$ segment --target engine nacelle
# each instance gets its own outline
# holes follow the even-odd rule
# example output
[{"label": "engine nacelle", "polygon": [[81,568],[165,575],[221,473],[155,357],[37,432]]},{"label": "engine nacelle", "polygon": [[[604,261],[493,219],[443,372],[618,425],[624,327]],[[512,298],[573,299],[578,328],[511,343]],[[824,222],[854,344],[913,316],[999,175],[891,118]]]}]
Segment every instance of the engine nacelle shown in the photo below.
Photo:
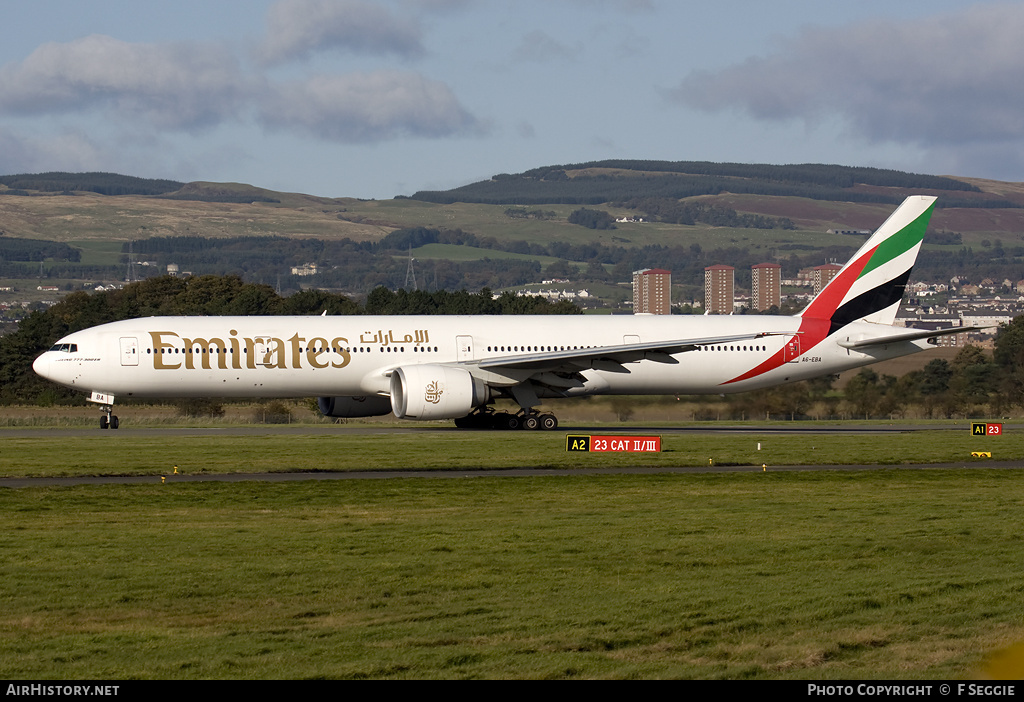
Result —
[{"label": "engine nacelle", "polygon": [[347,396],[325,397],[318,397],[317,402],[319,409],[324,416],[346,418],[368,417],[385,415],[391,413],[391,403],[389,397],[370,395],[353,397]]},{"label": "engine nacelle", "polygon": [[475,378],[466,369],[440,365],[414,365],[395,369],[391,376],[391,408],[396,417],[423,420],[463,418],[477,407],[486,403],[489,398],[489,390],[484,382]]}]

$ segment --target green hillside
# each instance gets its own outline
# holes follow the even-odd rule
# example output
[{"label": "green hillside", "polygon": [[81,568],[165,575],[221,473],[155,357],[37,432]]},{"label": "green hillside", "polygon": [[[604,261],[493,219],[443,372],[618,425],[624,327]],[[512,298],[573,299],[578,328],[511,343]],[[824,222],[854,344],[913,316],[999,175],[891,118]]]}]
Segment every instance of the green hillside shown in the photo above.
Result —
[{"label": "green hillside", "polygon": [[[773,260],[793,275],[798,268],[847,258],[863,239],[841,232],[875,229],[907,193],[933,193],[940,199],[915,274],[924,280],[961,274],[971,278],[1024,278],[1024,188],[1023,184],[812,164],[785,166],[653,161],[598,161],[533,169],[520,174],[504,175],[442,193],[384,200],[321,197],[272,191],[242,183],[156,181],[103,173],[0,176],[0,277],[16,289],[3,300],[48,299],[35,288],[56,285],[65,290],[126,278],[130,241],[136,262],[135,275],[147,277],[165,272],[170,264],[197,275],[230,273],[287,290],[318,286],[363,295],[380,284],[393,289],[407,285],[410,254],[416,258],[413,274],[422,287],[451,290],[523,286],[556,276],[596,290],[626,284],[633,269],[654,266],[672,269],[679,299],[699,296],[703,267],[724,262],[737,267],[737,284],[744,287],[750,264]],[[291,269],[316,263],[315,275],[294,276]]]},{"label": "green hillside", "polygon": [[73,192],[78,191],[93,192],[105,195],[160,195],[180,189],[184,184],[177,181],[146,179],[110,173],[94,172],[82,173],[48,172],[47,173],[0,176],[0,184],[12,190],[25,191],[58,192]]},{"label": "green hillside", "polygon": [[729,193],[777,197],[784,196],[855,202],[898,204],[906,191],[938,191],[944,194],[944,207],[1022,207],[1012,201],[987,195],[974,185],[957,179],[889,170],[816,164],[783,165],[688,162],[608,160],[537,168],[518,174],[499,174],[490,179],[446,191],[419,191],[411,199],[441,203],[464,202],[529,205],[552,204],[597,204],[609,202],[627,202],[649,198],[680,199]]}]

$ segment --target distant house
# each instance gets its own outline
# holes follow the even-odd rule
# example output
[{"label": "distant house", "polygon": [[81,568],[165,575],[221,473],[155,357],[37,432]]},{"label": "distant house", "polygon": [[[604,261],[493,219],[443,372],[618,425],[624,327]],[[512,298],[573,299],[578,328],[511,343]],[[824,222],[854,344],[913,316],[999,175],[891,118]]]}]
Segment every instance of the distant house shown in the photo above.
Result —
[{"label": "distant house", "polygon": [[1002,324],[1008,324],[1013,320],[1014,316],[1007,312],[998,312],[992,311],[986,312],[980,311],[964,311],[960,313],[960,318],[963,326],[975,326],[992,327],[986,332],[990,334],[995,333],[997,327]]},{"label": "distant house", "polygon": [[298,276],[311,276],[317,274],[317,264],[313,263],[308,263],[302,266],[291,268],[291,274]]}]

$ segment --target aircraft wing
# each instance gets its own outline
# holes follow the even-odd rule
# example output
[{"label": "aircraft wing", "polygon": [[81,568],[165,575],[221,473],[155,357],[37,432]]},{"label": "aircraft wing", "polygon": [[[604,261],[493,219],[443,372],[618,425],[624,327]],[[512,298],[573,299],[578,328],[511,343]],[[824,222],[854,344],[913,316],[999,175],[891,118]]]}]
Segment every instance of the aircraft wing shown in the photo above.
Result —
[{"label": "aircraft wing", "polygon": [[730,335],[592,347],[584,347],[555,351],[538,351],[465,362],[461,364],[494,371],[506,370],[519,370],[565,372],[577,372],[588,369],[607,370],[615,372],[629,372],[621,365],[645,359],[660,363],[673,364],[679,363],[671,354],[692,351],[702,346],[754,340],[775,335],[793,335],[795,331],[780,332],[772,331]]},{"label": "aircraft wing", "polygon": [[841,347],[849,349],[860,349],[902,342],[911,341],[986,329],[991,327],[977,326],[970,327],[953,327],[934,330],[927,330],[910,328],[905,332],[901,332],[879,337],[875,337],[849,341],[840,340],[837,342]]}]

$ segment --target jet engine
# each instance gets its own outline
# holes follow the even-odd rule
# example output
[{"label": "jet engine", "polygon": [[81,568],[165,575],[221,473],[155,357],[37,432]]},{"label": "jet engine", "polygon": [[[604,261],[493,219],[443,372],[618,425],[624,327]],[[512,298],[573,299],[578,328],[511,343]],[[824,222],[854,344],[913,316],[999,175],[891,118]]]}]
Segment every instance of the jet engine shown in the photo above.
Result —
[{"label": "jet engine", "polygon": [[477,407],[486,403],[489,398],[489,389],[483,381],[475,378],[465,369],[441,365],[432,364],[400,367],[393,372],[390,379],[391,408],[396,417],[423,420],[460,418],[465,416]]},{"label": "jet engine", "polygon": [[385,415],[391,413],[391,403],[389,397],[371,395],[369,396],[355,396],[318,397],[317,402],[319,409],[324,416],[346,418],[368,417]]}]

